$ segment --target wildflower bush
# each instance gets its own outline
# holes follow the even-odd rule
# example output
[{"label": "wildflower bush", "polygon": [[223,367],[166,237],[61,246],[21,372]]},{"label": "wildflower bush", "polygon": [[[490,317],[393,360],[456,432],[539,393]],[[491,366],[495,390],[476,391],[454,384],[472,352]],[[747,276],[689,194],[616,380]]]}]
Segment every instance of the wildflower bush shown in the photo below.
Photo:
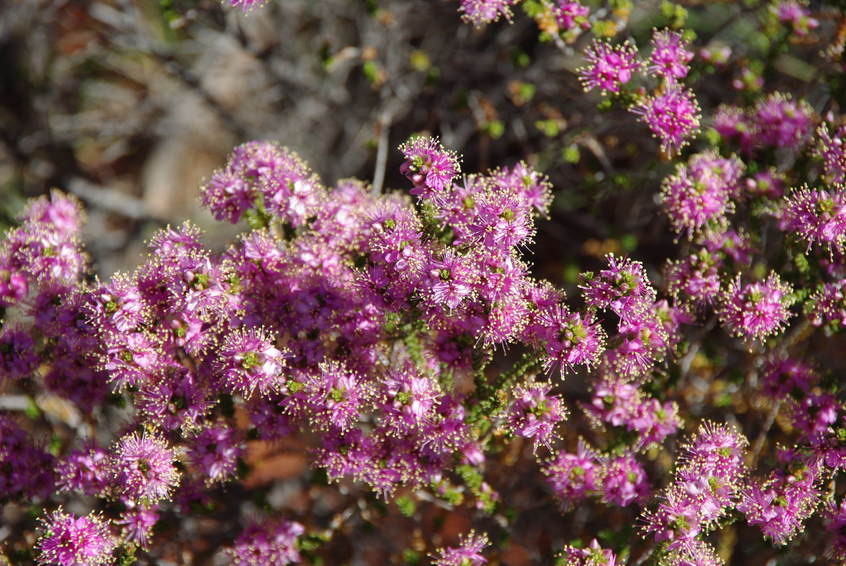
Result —
[{"label": "wildflower bush", "polygon": [[[566,56],[581,56],[578,77],[600,123],[630,120],[643,130],[631,171],[653,170],[651,224],[661,229],[659,250],[618,249],[574,270],[567,290],[537,273],[530,262],[540,230],[554,230],[554,204],[579,188],[555,187],[535,156],[519,156],[489,171],[463,171],[459,152],[426,133],[412,136],[397,149],[406,186],[386,191],[351,178],[327,187],[293,149],[271,141],[249,141],[234,148],[225,165],[201,184],[198,198],[218,221],[244,227],[225,251],[211,250],[193,223],[162,229],[148,241],[149,255],[133,270],[98,279],[80,238],[85,215],[78,199],[56,190],[29,203],[0,243],[0,391],[26,403],[0,413],[0,559],[12,564],[69,565],[132,564],[537,564],[590,565],[842,564],[846,559],[846,505],[840,473],[846,465],[846,440],[841,329],[846,323],[846,161],[843,64],[846,18],[837,5],[747,1],[737,4],[748,32],[733,46],[710,41],[702,14],[723,3],[659,4],[646,8],[647,33],[630,24],[631,2],[461,0],[456,14],[473,26],[537,25],[539,40]],[[308,456],[308,470],[297,477],[257,481],[257,452],[275,445]],[[561,152],[571,165],[583,162],[575,145]],[[592,147],[600,167],[612,170],[601,148]],[[232,0],[231,5],[257,11],[256,2]],[[613,180],[621,191],[627,185],[625,169]]]}]

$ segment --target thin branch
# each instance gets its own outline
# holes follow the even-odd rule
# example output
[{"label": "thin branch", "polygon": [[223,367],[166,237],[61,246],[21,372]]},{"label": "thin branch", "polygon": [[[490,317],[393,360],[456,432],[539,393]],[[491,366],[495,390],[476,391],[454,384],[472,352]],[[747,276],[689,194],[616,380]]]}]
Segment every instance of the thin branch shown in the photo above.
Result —
[{"label": "thin branch", "polygon": [[144,220],[157,222],[161,224],[167,224],[166,220],[151,212],[142,200],[136,198],[111,189],[103,188],[77,176],[68,181],[67,190],[94,206],[135,220]]},{"label": "thin branch", "polygon": [[388,153],[389,133],[391,121],[391,115],[387,112],[383,112],[380,116],[378,123],[379,133],[379,137],[376,162],[373,181],[373,193],[377,195],[381,194],[384,182]]},{"label": "thin branch", "polygon": [[754,468],[766,440],[767,436],[773,425],[782,403],[782,399],[780,399],[773,403],[763,427],[755,441],[750,456],[750,468]]}]

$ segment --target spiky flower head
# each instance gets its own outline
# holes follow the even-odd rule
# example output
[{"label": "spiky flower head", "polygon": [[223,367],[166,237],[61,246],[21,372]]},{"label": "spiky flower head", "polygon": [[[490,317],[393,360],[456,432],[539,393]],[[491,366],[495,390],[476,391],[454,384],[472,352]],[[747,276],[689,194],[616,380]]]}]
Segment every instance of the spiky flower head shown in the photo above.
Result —
[{"label": "spiky flower head", "polygon": [[597,540],[593,539],[587,547],[583,548],[579,548],[572,546],[565,546],[559,555],[556,564],[563,566],[618,566],[617,558],[612,550],[601,548]]},{"label": "spiky flower head", "polygon": [[837,185],[829,189],[812,189],[804,186],[789,193],[785,199],[780,218],[780,228],[787,233],[794,234],[808,243],[808,248],[816,244],[833,251],[842,253],[846,242],[846,186]]},{"label": "spiky flower head", "polygon": [[61,508],[45,516],[43,520],[42,532],[36,544],[37,554],[37,564],[44,566],[97,566],[113,563],[112,552],[116,546],[116,541],[110,531],[108,523],[95,513],[80,517],[64,512]]},{"label": "spiky flower head", "polygon": [[564,33],[580,28],[585,29],[590,29],[590,22],[588,18],[590,13],[590,9],[577,0],[558,0],[552,7],[552,11],[557,25],[560,31]]},{"label": "spiky flower head", "polygon": [[255,393],[265,395],[275,391],[281,391],[284,387],[283,370],[286,365],[286,354],[275,345],[275,341],[270,333],[260,328],[250,328],[233,331],[223,339],[218,355],[217,364],[218,373],[223,382],[234,391],[246,397],[250,397]]},{"label": "spiky flower head", "polygon": [[681,148],[685,146],[699,129],[701,114],[699,105],[692,91],[677,84],[670,84],[660,93],[644,97],[629,109],[639,116],[639,120],[648,126],[653,135],[660,141],[661,150],[670,155],[676,154]]},{"label": "spiky flower head", "polygon": [[826,181],[830,184],[846,183],[846,125],[841,125],[831,130],[829,122],[824,122],[817,130],[818,139],[814,149],[814,155],[823,160],[823,167]]},{"label": "spiky flower head", "polygon": [[484,24],[492,23],[503,17],[510,19],[511,15],[511,7],[517,0],[461,0],[460,10],[462,13],[462,19],[478,27]]},{"label": "spiky flower head", "polygon": [[424,199],[430,199],[442,196],[450,187],[460,171],[458,157],[455,153],[444,148],[437,139],[424,136],[416,136],[411,138],[399,147],[405,158],[399,170],[415,185],[410,193]]},{"label": "spiky flower head", "polygon": [[668,30],[654,30],[652,40],[653,51],[650,58],[649,70],[661,77],[673,81],[684,78],[689,72],[689,63],[693,57],[693,52],[687,49],[689,43],[680,32]]},{"label": "spiky flower head", "polygon": [[117,496],[122,500],[132,505],[149,506],[169,497],[179,481],[181,475],[175,466],[175,453],[161,437],[143,433],[132,433],[124,436],[118,441],[113,459],[112,466],[114,478],[112,482]]},{"label": "spiky flower head", "polygon": [[642,263],[628,258],[623,258],[610,254],[605,257],[608,267],[595,274],[589,272],[584,274],[580,285],[586,304],[593,309],[609,309],[619,316],[623,320],[637,316],[652,307],[656,297],[656,292],[650,283],[645,268]]},{"label": "spiky flower head", "polygon": [[711,150],[691,156],[687,164],[680,164],[674,174],[664,179],[661,188],[661,203],[676,233],[684,233],[690,238],[709,229],[721,231],[727,220],[728,215],[734,211],[734,203],[732,198],[738,191],[740,178],[743,171],[743,165],[737,157],[723,158]]},{"label": "spiky flower head", "polygon": [[236,540],[234,546],[226,551],[233,566],[263,566],[268,565],[281,566],[300,563],[301,558],[297,544],[297,538],[304,533],[304,527],[299,523],[282,519],[252,524],[243,530]]},{"label": "spiky flower head", "polygon": [[481,566],[488,563],[481,553],[485,547],[489,545],[489,540],[486,534],[478,534],[472,531],[468,534],[463,536],[458,546],[439,548],[433,557],[432,566]]},{"label": "spiky flower head", "polygon": [[507,412],[508,427],[515,434],[533,440],[536,445],[549,446],[554,437],[555,426],[567,418],[567,411],[561,399],[557,396],[551,393],[552,386],[538,383],[527,383],[515,387],[513,394],[513,400],[509,406]]},{"label": "spiky flower head", "polygon": [[603,92],[620,93],[622,86],[630,81],[634,74],[643,66],[637,57],[637,51],[634,45],[628,41],[618,45],[614,45],[604,40],[597,39],[586,49],[584,55],[589,64],[579,69],[580,80],[587,91],[597,88]]},{"label": "spiky flower head", "polygon": [[727,287],[722,296],[719,314],[724,326],[733,336],[755,340],[760,340],[778,332],[787,322],[792,315],[789,309],[794,301],[791,295],[793,291],[791,284],[782,281],[776,273],[771,273],[765,280],[743,284],[739,274]]}]

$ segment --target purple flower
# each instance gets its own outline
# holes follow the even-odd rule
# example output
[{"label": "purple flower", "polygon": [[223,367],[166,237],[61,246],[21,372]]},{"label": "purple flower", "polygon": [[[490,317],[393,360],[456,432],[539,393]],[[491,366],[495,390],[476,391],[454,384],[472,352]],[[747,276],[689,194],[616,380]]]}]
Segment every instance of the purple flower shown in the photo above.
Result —
[{"label": "purple flower", "polygon": [[146,506],[152,505],[161,500],[168,498],[179,481],[180,475],[174,463],[175,454],[163,439],[145,434],[133,433],[122,437],[116,447],[112,462],[113,484],[117,495],[128,504]]},{"label": "purple flower", "polygon": [[415,185],[410,193],[423,199],[437,199],[450,189],[452,183],[459,173],[459,160],[455,153],[445,149],[437,139],[421,136],[411,138],[399,148],[405,159],[399,170]]},{"label": "purple flower", "polygon": [[547,176],[535,170],[522,161],[511,168],[503,168],[495,170],[489,175],[495,192],[502,191],[517,195],[521,200],[534,209],[535,214],[544,217],[548,217],[548,211],[553,199],[551,192],[551,184]]},{"label": "purple flower", "polygon": [[576,312],[571,312],[565,304],[557,304],[545,309],[540,313],[535,322],[528,327],[525,332],[529,341],[542,347],[546,358],[545,364],[549,367],[559,366],[562,372],[571,370],[578,365],[590,367],[596,364],[604,349],[605,333],[601,326],[591,314],[584,315]]},{"label": "purple flower", "polygon": [[808,250],[814,243],[842,254],[846,237],[846,187],[839,185],[832,190],[810,189],[806,186],[793,191],[786,196],[780,218],[779,228],[788,233],[796,235],[808,243]]},{"label": "purple flower", "polygon": [[583,283],[579,286],[582,291],[584,299],[588,306],[595,309],[604,309],[609,308],[623,320],[640,314],[651,307],[655,301],[656,293],[650,283],[642,263],[628,258],[618,258],[612,254],[605,257],[609,267],[595,274],[588,272],[583,275]]},{"label": "purple flower", "polygon": [[699,106],[692,91],[677,84],[668,84],[662,93],[644,97],[641,101],[630,108],[633,113],[639,115],[639,120],[647,125],[652,133],[660,140],[661,150],[671,155],[676,153],[687,144],[690,139],[699,129],[701,115]]},{"label": "purple flower", "polygon": [[122,275],[116,275],[108,284],[103,285],[87,294],[89,303],[86,307],[91,324],[101,327],[103,331],[127,332],[137,329],[141,323],[145,321],[149,315],[149,310],[132,278]]},{"label": "purple flower", "polygon": [[47,516],[43,521],[42,532],[36,545],[38,551],[37,564],[45,566],[94,566],[113,563],[112,552],[116,547],[116,542],[110,531],[109,526],[102,518],[95,514],[77,517],[58,509]]},{"label": "purple flower", "polygon": [[122,534],[123,538],[132,543],[139,545],[143,548],[148,546],[152,537],[152,531],[159,519],[159,512],[148,509],[138,508],[125,511],[116,523],[121,526]]},{"label": "purple flower", "polygon": [[21,215],[21,220],[25,223],[40,223],[50,226],[52,230],[68,238],[72,237],[80,231],[84,222],[84,215],[81,204],[77,198],[71,195],[66,195],[55,189],[48,195],[37,199],[31,200]]},{"label": "purple flower", "polygon": [[714,528],[719,520],[737,502],[741,482],[746,472],[743,460],[748,443],[743,434],[732,428],[707,422],[701,425],[693,440],[684,445],[672,482],[660,495],[661,502],[656,510],[645,512],[645,532],[653,535],[656,541],[688,541]]},{"label": "purple flower", "polygon": [[785,147],[795,149],[804,144],[812,132],[813,124],[813,110],[804,100],[797,102],[788,95],[776,92],[759,101],[754,110],[754,120],[758,129],[756,141],[758,145],[765,146]]},{"label": "purple flower", "polygon": [[649,491],[648,479],[642,466],[632,455],[627,454],[622,456],[611,458],[604,462],[604,467],[600,489],[603,501],[612,505],[626,506],[634,502],[639,502],[646,498]]},{"label": "purple flower", "polygon": [[662,553],[658,562],[658,566],[723,566],[724,563],[712,546],[701,540],[694,538],[687,538],[675,541],[669,545],[666,551]]},{"label": "purple flower", "polygon": [[258,193],[254,183],[256,166],[250,162],[262,162],[263,152],[261,147],[254,143],[240,146],[234,151],[225,169],[216,171],[208,182],[201,188],[201,196],[203,204],[209,209],[217,220],[237,223],[245,212],[255,206]]},{"label": "purple flower", "polygon": [[790,24],[794,33],[799,36],[804,36],[810,31],[816,29],[819,25],[819,21],[811,16],[806,3],[796,0],[780,0],[779,2],[771,6],[770,9],[781,22]]},{"label": "purple flower", "polygon": [[838,327],[846,326],[846,279],[841,279],[837,281],[821,285],[819,289],[813,293],[806,303],[805,309],[811,323],[817,326],[828,324]]},{"label": "purple flower", "polygon": [[650,58],[649,70],[662,77],[672,81],[684,78],[688,74],[689,68],[688,64],[693,57],[693,53],[687,49],[688,43],[680,32],[665,30],[654,30],[652,39],[653,51]]},{"label": "purple flower", "polygon": [[833,132],[829,130],[829,123],[825,121],[817,130],[818,139],[814,149],[814,155],[823,160],[823,167],[827,184],[837,184],[846,182],[846,124],[835,128]]},{"label": "purple flower", "polygon": [[13,326],[8,325],[0,329],[0,384],[5,379],[20,379],[28,376],[35,370],[39,363],[39,357],[33,340],[29,333]]},{"label": "purple flower", "polygon": [[747,234],[733,230],[715,232],[706,232],[703,244],[708,251],[719,256],[726,256],[732,259],[736,264],[749,265],[751,261],[751,257],[754,250],[750,238]]},{"label": "purple flower", "polygon": [[584,548],[578,548],[571,546],[565,546],[558,558],[565,561],[559,563],[569,566],[618,566],[617,558],[613,551],[601,548],[596,539],[593,539],[588,547]]},{"label": "purple flower", "polygon": [[109,332],[104,337],[104,344],[106,351],[100,369],[108,373],[109,378],[118,390],[130,386],[137,387],[147,383],[156,372],[162,367],[162,352],[156,338],[142,332]]},{"label": "purple flower", "polygon": [[485,547],[489,545],[489,540],[487,536],[483,534],[477,534],[471,531],[468,535],[463,536],[458,546],[451,547],[439,548],[433,557],[432,566],[481,566],[488,563],[481,553]]},{"label": "purple flower", "polygon": [[27,295],[29,288],[28,280],[25,274],[16,267],[12,267],[10,259],[6,256],[0,246],[0,306],[8,306],[16,304],[20,301]]},{"label": "purple flower", "polygon": [[656,444],[661,444],[666,437],[676,432],[682,425],[678,412],[678,406],[672,401],[661,402],[647,396],[634,384],[614,375],[605,375],[595,387],[590,402],[582,405],[588,416],[603,423],[637,433],[638,438],[634,445],[635,449],[640,450]]},{"label": "purple flower", "polygon": [[557,0],[557,3],[553,4],[552,9],[557,24],[561,32],[567,32],[577,28],[590,29],[590,23],[588,19],[590,12],[589,8],[583,5],[577,0]]},{"label": "purple flower", "polygon": [[598,456],[580,440],[577,453],[561,452],[543,467],[543,472],[547,477],[547,482],[557,497],[568,507],[581,500],[600,491],[603,470]]},{"label": "purple flower", "polygon": [[237,463],[243,449],[239,436],[233,428],[221,424],[208,426],[202,429],[192,441],[192,446],[188,456],[197,473],[204,477],[207,484],[225,481],[234,475],[237,467]]},{"label": "purple flower", "polygon": [[283,519],[279,519],[258,524],[253,524],[244,529],[235,542],[232,548],[227,550],[227,554],[233,566],[283,565],[300,563],[301,558],[297,546],[297,538],[304,533],[304,528],[301,524]]},{"label": "purple flower", "polygon": [[790,395],[801,397],[809,392],[811,387],[820,378],[807,363],[788,357],[774,358],[767,361],[762,371],[762,388],[765,394],[776,399],[783,399]]},{"label": "purple flower", "polygon": [[745,187],[746,192],[755,196],[763,196],[772,199],[780,197],[784,194],[785,188],[785,182],[784,175],[779,173],[774,169],[767,170],[758,172],[746,180]]},{"label": "purple flower", "polygon": [[714,127],[719,134],[724,138],[729,139],[737,139],[742,150],[747,153],[752,151],[757,143],[758,128],[753,117],[739,107],[727,105],[722,105],[718,108],[714,118]]},{"label": "purple flower", "polygon": [[719,270],[721,262],[705,249],[700,250],[681,260],[668,262],[666,271],[667,289],[670,295],[679,300],[688,301],[697,306],[713,304],[718,300],[721,286]]},{"label": "purple flower", "polygon": [[253,141],[238,146],[233,152],[225,168],[215,173],[202,190],[203,201],[217,219],[236,223],[245,212],[257,205],[259,201],[269,213],[296,228],[304,224],[309,217],[315,215],[325,196],[325,191],[316,177],[296,153],[270,142]]},{"label": "purple flower", "polygon": [[357,422],[361,414],[368,408],[371,395],[370,385],[359,375],[341,363],[332,361],[322,363],[317,373],[307,376],[302,392],[312,424],[316,429],[329,429],[348,430]]},{"label": "purple flower", "polygon": [[710,227],[718,231],[725,225],[728,215],[734,211],[734,203],[731,198],[737,194],[743,165],[736,157],[722,158],[711,150],[692,156],[687,164],[678,165],[675,174],[664,179],[661,189],[661,202],[676,233],[686,232],[688,239]]},{"label": "purple flower", "polygon": [[496,255],[508,255],[514,247],[526,244],[535,235],[531,209],[528,201],[518,192],[499,190],[503,187],[492,186],[479,194],[475,202],[474,213],[469,219],[466,226],[467,236],[460,238],[461,242],[480,244]]},{"label": "purple flower", "polygon": [[828,546],[827,555],[836,560],[842,560],[846,559],[846,500],[842,500],[838,506],[834,500],[828,504],[826,510],[826,534],[828,538]]},{"label": "purple flower", "polygon": [[550,393],[552,386],[541,384],[532,383],[517,386],[512,393],[513,399],[507,410],[508,426],[513,433],[522,437],[532,439],[536,445],[549,446],[554,437],[554,432],[556,424],[566,419],[567,411],[561,399]]},{"label": "purple flower", "polygon": [[431,259],[426,269],[430,278],[429,292],[433,306],[444,305],[450,309],[455,309],[465,299],[473,293],[478,274],[474,267],[472,260],[458,254],[452,250],[446,250],[440,259]]},{"label": "purple flower", "polygon": [[57,464],[56,469],[58,486],[61,490],[72,491],[78,490],[87,495],[102,495],[109,486],[111,478],[111,461],[107,452],[95,446],[82,450],[75,451],[69,454]]},{"label": "purple flower", "polygon": [[0,500],[45,497],[49,496],[54,490],[54,458],[47,452],[35,445],[27,433],[11,418],[0,414]]},{"label": "purple flower", "polygon": [[738,508],[745,516],[749,524],[760,528],[765,536],[769,538],[777,545],[783,545],[801,531],[804,522],[815,510],[821,495],[817,486],[819,478],[819,463],[807,462],[800,458],[787,461],[785,469],[775,471],[764,481],[751,481],[744,490]]},{"label": "purple flower", "polygon": [[662,360],[669,347],[669,337],[662,322],[654,311],[646,311],[630,315],[626,318],[619,321],[617,343],[606,351],[606,359],[609,365],[619,374],[630,378],[638,378],[648,373],[652,368],[655,362]]},{"label": "purple flower", "polygon": [[213,404],[210,398],[210,393],[189,369],[177,364],[173,364],[165,367],[156,374],[155,378],[141,386],[134,400],[136,407],[145,420],[167,430],[184,428],[188,430],[194,429]]},{"label": "purple flower", "polygon": [[728,285],[723,294],[719,312],[721,320],[730,334],[737,337],[760,340],[779,331],[791,316],[789,308],[793,301],[791,297],[792,288],[788,283],[782,282],[777,274],[771,273],[764,281],[742,284],[740,275]]},{"label": "purple flower", "polygon": [[266,330],[251,328],[237,330],[226,336],[220,348],[217,360],[217,371],[223,382],[234,391],[246,397],[250,397],[257,392],[261,395],[283,390],[284,386],[282,372],[286,364],[286,355],[275,346],[275,342]]},{"label": "purple flower", "polygon": [[500,17],[511,18],[511,12],[510,7],[514,4],[516,0],[461,0],[460,10],[462,13],[462,18],[476,26],[497,21]]},{"label": "purple flower", "polygon": [[642,63],[637,59],[637,51],[633,44],[627,42],[614,46],[606,41],[597,39],[586,49],[584,55],[589,64],[579,70],[580,79],[585,89],[590,90],[598,88],[603,92],[619,93],[622,85],[628,83],[634,73],[642,67]]}]

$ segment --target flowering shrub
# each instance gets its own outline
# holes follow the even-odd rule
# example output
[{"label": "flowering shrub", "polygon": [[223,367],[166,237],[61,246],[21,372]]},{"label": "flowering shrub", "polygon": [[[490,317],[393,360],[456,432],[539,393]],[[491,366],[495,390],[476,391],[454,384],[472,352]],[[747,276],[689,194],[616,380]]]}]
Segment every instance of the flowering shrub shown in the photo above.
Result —
[{"label": "flowering shrub", "polygon": [[[834,77],[827,84],[826,102],[778,91],[757,95],[762,75],[743,74],[738,87],[749,95],[737,105],[722,100],[703,115],[694,86],[703,65],[728,64],[731,54],[696,48],[682,9],[669,5],[672,26],[651,31],[648,56],[630,39],[612,40],[626,28],[626,2],[615,2],[612,20],[579,2],[463,0],[461,16],[476,25],[515,18],[518,4],[539,23],[542,35],[563,49],[582,40],[584,63],[577,76],[605,110],[618,106],[634,113],[657,139],[666,175],[652,189],[674,251],[657,271],[634,257],[608,252],[594,270],[580,270],[571,294],[533,273],[528,256],[554,201],[549,177],[525,161],[484,172],[462,173],[459,153],[426,134],[413,136],[398,148],[408,191],[383,192],[351,178],[328,187],[293,150],[263,140],[241,144],[199,190],[202,203],[218,221],[249,226],[223,252],[210,249],[193,223],[162,229],[148,241],[149,254],[134,270],[99,280],[83,247],[81,202],[58,191],[31,201],[0,242],[0,389],[26,401],[24,414],[0,413],[0,498],[11,517],[0,560],[58,566],[173,562],[257,565],[325,562],[335,541],[398,521],[397,539],[389,541],[395,562],[449,566],[509,563],[510,533],[539,500],[574,518],[574,530],[548,553],[531,549],[536,560],[569,565],[711,565],[744,561],[755,551],[775,564],[846,561],[846,497],[837,482],[846,464],[846,414],[836,353],[844,320],[844,142]],[[286,443],[308,456],[307,505],[280,514],[279,493],[256,479],[256,452]],[[829,28],[798,1],[757,7],[773,34],[798,42]],[[424,540],[422,530],[445,518],[438,510],[463,513],[468,528],[453,542]],[[215,513],[229,522],[197,545],[188,541]],[[839,56],[846,34],[839,33],[825,57]],[[512,489],[517,475],[531,478],[527,491]],[[61,419],[48,409],[57,405],[70,415]],[[250,10],[259,2],[231,1]]]}]

